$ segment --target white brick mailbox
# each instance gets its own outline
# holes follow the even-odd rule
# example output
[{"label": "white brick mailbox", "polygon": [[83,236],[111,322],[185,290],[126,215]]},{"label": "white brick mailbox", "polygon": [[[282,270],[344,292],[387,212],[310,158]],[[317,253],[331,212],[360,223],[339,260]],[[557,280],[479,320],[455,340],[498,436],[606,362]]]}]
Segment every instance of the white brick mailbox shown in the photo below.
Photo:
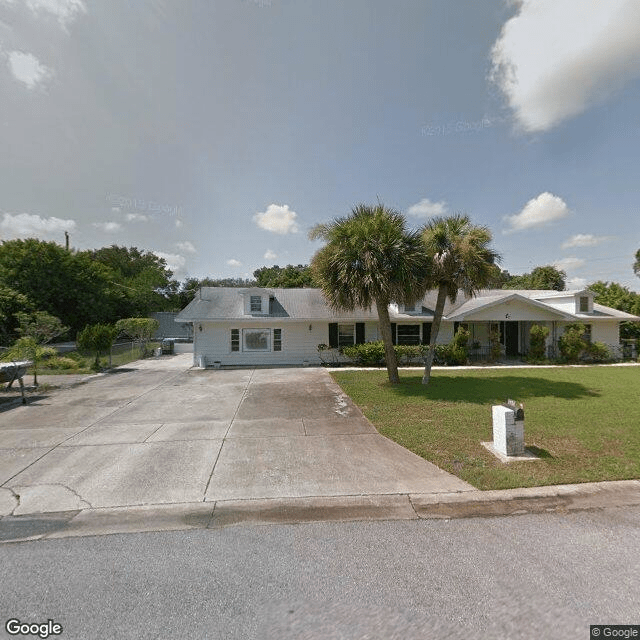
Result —
[{"label": "white brick mailbox", "polygon": [[524,439],[524,411],[521,404],[520,409],[513,406],[492,405],[493,431],[493,448],[498,452],[506,456],[521,456],[525,454]]}]

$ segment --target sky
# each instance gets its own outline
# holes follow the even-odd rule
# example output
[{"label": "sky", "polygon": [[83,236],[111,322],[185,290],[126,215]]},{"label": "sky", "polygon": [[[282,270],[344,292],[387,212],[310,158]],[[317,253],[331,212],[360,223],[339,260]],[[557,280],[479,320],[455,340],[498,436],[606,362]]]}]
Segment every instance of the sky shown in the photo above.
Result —
[{"label": "sky", "polygon": [[550,263],[566,271],[569,288],[581,288],[596,280],[615,281],[639,292],[640,280],[633,273],[634,254],[640,247],[640,2],[635,0],[134,0],[0,0],[0,239],[35,237],[64,244],[66,230],[75,249],[126,244],[163,256],[176,277],[248,277],[262,265],[307,264],[321,243],[307,239],[314,225],[347,215],[357,203],[381,203],[405,214],[410,227],[420,228],[433,215],[468,214],[474,224],[489,226],[504,269],[516,275]]}]

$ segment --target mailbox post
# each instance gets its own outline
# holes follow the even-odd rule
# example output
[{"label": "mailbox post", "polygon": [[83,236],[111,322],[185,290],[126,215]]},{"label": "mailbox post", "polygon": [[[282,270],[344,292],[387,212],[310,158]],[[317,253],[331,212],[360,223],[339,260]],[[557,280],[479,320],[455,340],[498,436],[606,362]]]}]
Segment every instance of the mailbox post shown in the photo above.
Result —
[{"label": "mailbox post", "polygon": [[493,429],[493,446],[496,451],[506,456],[521,456],[525,454],[524,437],[524,412],[523,405],[516,407],[515,402],[510,401],[505,405],[495,405],[492,407]]}]

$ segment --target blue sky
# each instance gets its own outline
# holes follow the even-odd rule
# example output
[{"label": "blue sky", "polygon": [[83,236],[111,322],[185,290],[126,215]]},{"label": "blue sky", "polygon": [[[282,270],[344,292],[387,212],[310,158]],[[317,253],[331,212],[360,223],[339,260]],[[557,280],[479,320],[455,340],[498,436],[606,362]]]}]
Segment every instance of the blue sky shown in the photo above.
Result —
[{"label": "blue sky", "polygon": [[306,237],[312,226],[349,213],[354,204],[381,202],[406,214],[411,225],[418,226],[431,216],[463,211],[492,231],[505,268],[514,275],[551,262],[566,270],[571,287],[599,280],[616,281],[638,291],[640,280],[632,272],[633,255],[640,248],[638,144],[640,140],[640,4],[635,0],[385,0],[138,0],[0,0],[0,238],[35,237],[63,242],[65,229],[78,249],[114,244],[135,246],[162,254],[179,277],[247,277],[261,265],[307,263],[319,245]]}]

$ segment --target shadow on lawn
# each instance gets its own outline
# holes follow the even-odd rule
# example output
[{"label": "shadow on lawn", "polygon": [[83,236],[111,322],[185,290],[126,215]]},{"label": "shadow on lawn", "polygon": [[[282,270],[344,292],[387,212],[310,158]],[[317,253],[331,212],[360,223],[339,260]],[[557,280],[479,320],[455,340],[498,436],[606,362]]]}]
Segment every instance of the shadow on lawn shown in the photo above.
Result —
[{"label": "shadow on lawn", "polygon": [[487,378],[433,376],[427,386],[421,385],[421,378],[404,378],[400,384],[388,387],[394,395],[410,397],[424,397],[432,400],[455,401],[483,404],[497,404],[505,402],[509,398],[523,403],[527,398],[551,397],[567,399],[575,399],[591,397],[600,397],[598,393],[579,383],[546,379],[542,377],[529,377],[514,375],[504,375]]}]

